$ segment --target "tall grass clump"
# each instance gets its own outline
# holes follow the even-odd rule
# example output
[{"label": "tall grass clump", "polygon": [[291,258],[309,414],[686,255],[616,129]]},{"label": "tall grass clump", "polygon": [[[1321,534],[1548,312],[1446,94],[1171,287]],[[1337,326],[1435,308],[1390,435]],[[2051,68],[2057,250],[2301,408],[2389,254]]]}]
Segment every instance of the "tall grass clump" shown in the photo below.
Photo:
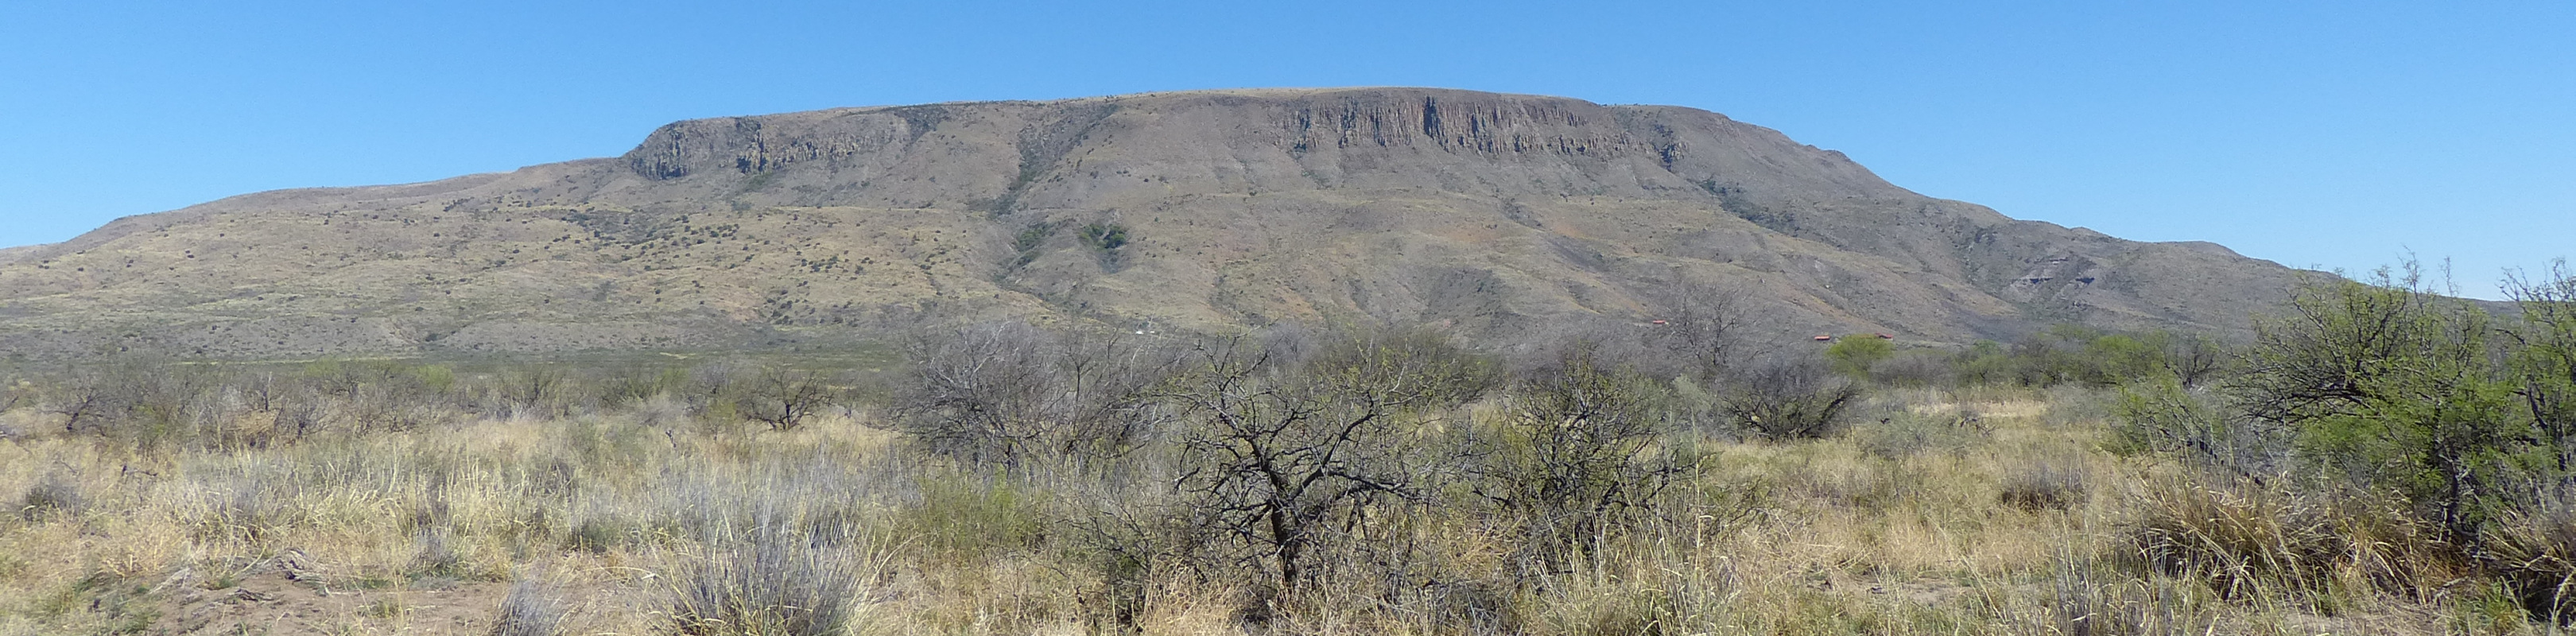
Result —
[{"label": "tall grass clump", "polygon": [[2155,573],[2203,580],[2224,599],[2301,600],[2322,611],[2330,611],[2375,593],[2417,600],[2458,577],[2456,552],[2441,541],[2435,528],[2388,502],[2354,494],[2338,500],[2249,482],[2220,487],[2170,480],[2150,488],[2123,540],[2133,556]]},{"label": "tall grass clump", "polygon": [[503,600],[488,636],[557,636],[566,632],[565,620],[570,609],[556,591],[535,580],[522,579],[513,583]]},{"label": "tall grass clump", "polygon": [[2561,507],[2553,506],[2544,510],[2516,513],[2488,535],[2489,547],[2484,556],[2499,588],[2514,602],[2534,617],[2557,626],[2576,622],[2576,515]]},{"label": "tall grass clump", "polygon": [[674,577],[674,598],[668,610],[676,632],[692,636],[833,636],[855,633],[855,621],[864,614],[865,593],[878,577],[874,563],[857,555],[855,545],[821,540],[795,528],[781,518],[765,514],[746,529],[709,536],[705,555]]}]

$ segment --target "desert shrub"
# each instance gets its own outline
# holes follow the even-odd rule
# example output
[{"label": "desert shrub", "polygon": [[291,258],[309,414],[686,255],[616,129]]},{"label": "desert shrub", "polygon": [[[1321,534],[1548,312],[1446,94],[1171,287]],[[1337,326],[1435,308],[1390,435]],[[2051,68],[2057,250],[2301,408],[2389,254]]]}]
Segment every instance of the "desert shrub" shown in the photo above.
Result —
[{"label": "desert shrub", "polygon": [[1895,354],[1893,343],[1872,334],[1852,334],[1836,339],[1823,353],[1835,372],[1857,379],[1868,379],[1874,367]]},{"label": "desert shrub", "polygon": [[1955,452],[1985,441],[1990,437],[1990,430],[1975,411],[1963,407],[1954,411],[1917,413],[1904,404],[1879,404],[1858,417],[1859,421],[1850,427],[1849,435],[1862,452],[1883,459],[1898,459],[1929,452]]},{"label": "desert shrub", "polygon": [[1723,413],[1741,429],[1759,438],[1778,440],[1822,438],[1840,433],[1846,424],[1846,412],[1861,395],[1861,389],[1849,378],[1833,373],[1823,362],[1808,357],[1777,358],[1758,364],[1725,390],[1720,399]]},{"label": "desert shrub", "polygon": [[1206,521],[1212,513],[1184,506],[1172,489],[1152,487],[1133,488],[1100,479],[1069,482],[1056,493],[1064,503],[1054,524],[1072,556],[1099,579],[1100,585],[1086,594],[1085,619],[1096,632],[1136,633],[1154,582],[1188,573],[1203,581],[1233,571],[1234,565],[1218,554],[1222,549],[1203,549],[1220,539]]},{"label": "desert shrub", "polygon": [[52,515],[76,515],[87,506],[87,498],[80,493],[76,483],[67,473],[59,471],[49,471],[24,491],[15,510],[30,521]]},{"label": "desert shrub", "polygon": [[2513,344],[2504,361],[2521,412],[2528,414],[2533,438],[2556,442],[2535,450],[2527,461],[2539,467],[2523,478],[2532,494],[2493,523],[2491,531],[2483,534],[2481,561],[2502,588],[2529,616],[2563,625],[2576,620],[2576,508],[2567,501],[2568,488],[2576,474],[2576,426],[2576,277],[2563,260],[2552,263],[2547,276],[2535,282],[2517,275],[2508,279],[2507,290],[2520,311],[2520,318],[2506,330]]},{"label": "desert shrub", "polygon": [[663,430],[681,430],[695,428],[697,424],[691,416],[692,408],[688,403],[668,393],[660,393],[630,404],[630,414],[640,427]]},{"label": "desert shrub", "polygon": [[563,542],[566,549],[597,554],[602,554],[631,542],[637,530],[637,524],[627,516],[608,510],[592,510],[579,515],[565,531]]},{"label": "desert shrub", "polygon": [[1916,387],[1948,386],[1956,383],[1956,372],[1948,355],[1940,351],[1928,349],[1913,349],[1897,352],[1870,367],[1868,375],[1878,383],[1889,386]]},{"label": "desert shrub", "polygon": [[605,405],[633,407],[658,398],[665,399],[688,390],[691,378],[689,370],[683,367],[634,366],[612,371],[598,381],[597,393]]},{"label": "desert shrub", "polygon": [[965,562],[977,562],[992,556],[1036,548],[1049,531],[1050,514],[1042,507],[1044,496],[1006,478],[951,473],[925,477],[920,484],[921,500],[907,504],[897,514],[896,526],[900,535],[918,537],[925,547],[937,553]]},{"label": "desert shrub", "polygon": [[2570,272],[2564,259],[2553,263],[2547,277],[2539,281],[2525,280],[2518,275],[2508,280],[2507,289],[2521,316],[2507,331],[2514,345],[2506,360],[2516,397],[2521,401],[2541,439],[2557,441],[2555,457],[2542,457],[2559,475],[2576,474],[2576,445],[2564,442],[2576,439],[2576,272]]},{"label": "desert shrub", "polygon": [[1103,222],[1096,222],[1084,225],[1079,231],[1080,238],[1087,245],[1099,250],[1115,250],[1128,244],[1128,230],[1122,224]]},{"label": "desert shrub", "polygon": [[2003,475],[1998,496],[1999,503],[2028,511],[2067,510],[2083,505],[2090,497],[2090,475],[2081,456],[2040,458],[2016,464]]},{"label": "desert shrub", "polygon": [[1027,453],[1046,433],[1046,413],[1063,394],[1056,389],[1049,352],[1055,343],[1052,335],[1023,322],[981,324],[918,338],[906,347],[912,376],[897,398],[898,427],[934,452],[971,461],[1010,465]]},{"label": "desert shrub", "polygon": [[175,365],[166,360],[136,356],[117,356],[76,370],[55,390],[46,410],[61,416],[66,432],[113,438],[147,450],[174,443],[185,444],[197,438],[200,423],[210,419],[215,410],[218,378],[208,370],[190,365]]},{"label": "desert shrub", "polygon": [[678,398],[686,405],[688,417],[711,432],[743,420],[738,410],[739,401],[734,398],[742,394],[743,385],[754,371],[747,364],[737,361],[723,361],[691,367]]},{"label": "desert shrub", "polygon": [[1029,224],[1016,234],[1011,244],[1012,248],[1019,256],[1013,260],[1012,267],[1021,267],[1033,262],[1040,254],[1038,250],[1064,224],[1060,222],[1043,222]]},{"label": "desert shrub", "polygon": [[2258,340],[2249,351],[2246,373],[2232,383],[2246,418],[2288,429],[2303,467],[2345,487],[2398,492],[2457,543],[2473,543],[2479,527],[2500,510],[2511,506],[2508,484],[2528,478],[2564,478],[2554,465],[2529,461],[2537,451],[2553,455],[2576,438],[2553,439],[2517,408],[2511,382],[2496,365],[2489,314],[2466,303],[2430,293],[2411,269],[2400,275],[2383,270],[2373,284],[2338,280],[2312,284],[2299,290],[2286,314],[2258,323]]},{"label": "desert shrub", "polygon": [[1081,241],[1093,249],[1102,268],[1107,271],[1114,272],[1121,270],[1127,262],[1128,253],[1120,249],[1131,243],[1131,232],[1129,228],[1115,222],[1096,222],[1084,225],[1078,232]]},{"label": "desert shrub", "polygon": [[2202,470],[2242,478],[2261,478],[2275,473],[2284,463],[2289,447],[2286,431],[2275,424],[2231,415],[2217,395],[2208,391],[2186,388],[2176,378],[2168,377],[2123,387],[2112,410],[2114,425],[2104,447],[2114,453],[2128,455],[2159,453],[2182,460],[2186,464]]},{"label": "desert shrub", "polygon": [[[2272,545],[2318,545],[2326,536],[2337,550],[2338,579],[2388,590],[2421,591],[2437,570],[2477,564],[2533,616],[2562,619],[2568,609],[2559,582],[2560,522],[2539,514],[2576,476],[2576,426],[2563,415],[2576,377],[2576,324],[2566,317],[2576,284],[2560,269],[2553,281],[2519,284],[2513,292],[2524,310],[2518,320],[2503,321],[2468,302],[2437,294],[2412,266],[2378,271],[2365,281],[2315,279],[2299,287],[2285,312],[2258,320],[2258,337],[2243,355],[2241,370],[2216,391],[2194,390],[2178,376],[2129,386],[2124,393],[2113,450],[2148,450],[2182,458],[2215,481],[2245,482],[2240,498],[2296,502],[2290,508],[2207,504],[2190,532],[2171,532],[2209,546],[2259,544],[2222,537],[2260,534],[2227,530],[2260,526],[2228,519],[2283,519]],[[2320,550],[2208,549],[2194,559],[2231,580],[2314,581],[2312,558],[2288,558]]]},{"label": "desert shrub", "polygon": [[570,413],[575,381],[565,370],[551,365],[531,365],[504,370],[492,380],[491,392],[495,403],[489,416],[500,418],[525,417],[539,419],[560,417]]},{"label": "desert shrub", "polygon": [[1154,423],[1147,396],[1170,371],[1178,357],[1153,341],[1100,332],[1051,333],[1020,321],[981,324],[919,337],[906,348],[912,373],[893,395],[896,426],[934,452],[972,462],[1008,467],[1036,457],[1107,457],[1126,453],[1142,442]]},{"label": "desert shrub", "polygon": [[377,431],[403,431],[454,420],[456,402],[451,393],[458,383],[452,368],[442,365],[411,365],[390,361],[344,361],[328,360],[305,365],[300,379],[313,390],[322,407],[320,419],[343,430],[360,432]]},{"label": "desert shrub", "polygon": [[1626,368],[1609,366],[1592,343],[1579,343],[1561,353],[1557,364],[1527,371],[1503,401],[1503,412],[1494,423],[1492,435],[1477,452],[1478,494],[1494,503],[1507,518],[1526,532],[1533,563],[1555,563],[1567,549],[1589,552],[1606,532],[1635,524],[1673,482],[1696,472],[1701,458],[1692,450],[1667,443],[1668,427],[1659,407],[1665,400],[1662,384]]},{"label": "desert shrub", "polygon": [[1955,354],[1951,361],[1953,377],[1961,386],[1985,386],[2018,384],[2021,378],[2011,354],[2002,344],[1992,340],[1978,340],[1965,349]]},{"label": "desert shrub", "polygon": [[319,423],[316,401],[309,389],[289,376],[272,371],[261,370],[234,374],[222,387],[224,410],[210,415],[213,420],[206,435],[201,441],[206,446],[229,449],[260,449],[300,439],[314,432]]}]

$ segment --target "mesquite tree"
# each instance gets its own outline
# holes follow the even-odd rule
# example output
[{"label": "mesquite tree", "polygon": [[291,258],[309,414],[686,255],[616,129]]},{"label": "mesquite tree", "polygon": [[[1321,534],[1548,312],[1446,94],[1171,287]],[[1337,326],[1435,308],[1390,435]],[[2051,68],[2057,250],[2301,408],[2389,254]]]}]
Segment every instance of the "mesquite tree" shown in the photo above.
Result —
[{"label": "mesquite tree", "polygon": [[1135,448],[1157,423],[1145,397],[1169,374],[1176,357],[1158,340],[1104,332],[1051,333],[1019,321],[972,325],[918,339],[909,349],[915,374],[897,393],[898,426],[937,452],[979,463],[1009,467],[1036,457],[1064,458],[1116,456]]},{"label": "mesquite tree", "polygon": [[1509,521],[1523,529],[1535,554],[1524,555],[1527,563],[1554,568],[1568,555],[1568,549],[1591,551],[1605,533],[1631,522],[1676,480],[1698,468],[1700,457],[1690,449],[1664,444],[1670,426],[1660,407],[1670,399],[1663,384],[1617,361],[1605,359],[1597,342],[1579,341],[1562,351],[1555,362],[1521,372],[1475,461],[1479,475],[1474,492],[1492,502]]},{"label": "mesquite tree", "polygon": [[1422,431],[1490,387],[1493,364],[1428,331],[1397,331],[1329,337],[1312,355],[1297,356],[1297,346],[1242,337],[1216,340],[1203,344],[1188,369],[1156,395],[1183,419],[1182,448],[1186,468],[1178,482],[1201,522],[1247,547],[1246,564],[1266,571],[1286,590],[1297,586],[1310,557],[1335,519],[1345,519],[1377,501],[1426,499],[1425,476],[1455,464]]}]

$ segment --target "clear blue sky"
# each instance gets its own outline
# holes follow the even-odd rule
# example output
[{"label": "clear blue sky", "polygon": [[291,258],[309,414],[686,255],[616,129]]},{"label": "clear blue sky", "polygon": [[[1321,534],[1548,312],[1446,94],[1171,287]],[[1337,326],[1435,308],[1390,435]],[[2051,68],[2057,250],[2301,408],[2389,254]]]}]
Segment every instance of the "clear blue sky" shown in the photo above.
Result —
[{"label": "clear blue sky", "polygon": [[1674,104],[1715,110],[1851,156],[1901,186],[2033,218],[2144,240],[2208,240],[2287,265],[2367,270],[2413,252],[2430,261],[2451,258],[2464,293],[2492,297],[2499,272],[2576,253],[2576,0],[2453,2],[1690,2],[1650,3],[1298,1],[1237,8],[1222,2],[1019,3],[621,2],[125,2],[18,0],[0,6],[0,246],[61,241],[113,219],[271,188],[411,182],[624,152],[656,126],[676,119],[862,105],[1063,97],[1217,87],[1415,85],[1560,95],[1600,102]]}]

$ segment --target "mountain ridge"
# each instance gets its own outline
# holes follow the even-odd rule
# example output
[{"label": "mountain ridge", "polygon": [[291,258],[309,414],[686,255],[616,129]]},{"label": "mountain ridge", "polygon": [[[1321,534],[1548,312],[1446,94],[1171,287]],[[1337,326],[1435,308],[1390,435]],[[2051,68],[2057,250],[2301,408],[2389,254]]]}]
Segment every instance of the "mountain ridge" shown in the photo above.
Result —
[{"label": "mountain ridge", "polygon": [[[1645,321],[1669,305],[1668,289],[1702,282],[1746,290],[1764,337],[1880,330],[1938,343],[2004,337],[2056,321],[2244,333],[2250,314],[2285,299],[2293,271],[2207,243],[2142,243],[2006,216],[1979,205],[1927,197],[1887,182],[1846,156],[1708,111],[1673,106],[1608,106],[1565,98],[1435,88],[1192,90],[1059,100],[863,107],[678,121],[655,129],[627,153],[419,183],[259,192],[117,221],[63,243],[0,251],[0,346],[34,356],[139,348],[205,357],[737,347],[867,337],[923,321],[1018,315],[1203,330],[1287,320],[1365,319],[1443,324],[1474,335],[1520,333],[1571,320]],[[1115,226],[1122,243],[1107,247],[1081,230]]]}]

